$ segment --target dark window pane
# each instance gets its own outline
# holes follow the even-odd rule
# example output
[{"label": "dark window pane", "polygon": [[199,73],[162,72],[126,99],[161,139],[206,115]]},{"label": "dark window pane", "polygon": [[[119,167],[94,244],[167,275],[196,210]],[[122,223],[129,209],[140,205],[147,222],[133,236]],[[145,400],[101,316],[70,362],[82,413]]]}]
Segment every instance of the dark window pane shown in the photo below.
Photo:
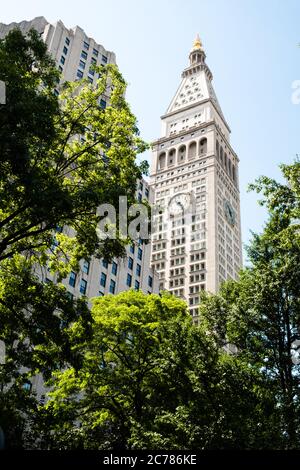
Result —
[{"label": "dark window pane", "polygon": [[82,279],[80,283],[80,293],[82,294],[86,294],[87,285],[87,281],[83,279]]},{"label": "dark window pane", "polygon": [[116,262],[113,262],[112,265],[112,274],[116,275],[117,273],[118,266]]},{"label": "dark window pane", "polygon": [[107,276],[105,273],[101,273],[100,281],[100,285],[104,287],[106,286],[106,282]]},{"label": "dark window pane", "polygon": [[77,277],[76,273],[72,271],[70,274],[69,283],[70,286],[75,287],[76,281],[76,277]]}]

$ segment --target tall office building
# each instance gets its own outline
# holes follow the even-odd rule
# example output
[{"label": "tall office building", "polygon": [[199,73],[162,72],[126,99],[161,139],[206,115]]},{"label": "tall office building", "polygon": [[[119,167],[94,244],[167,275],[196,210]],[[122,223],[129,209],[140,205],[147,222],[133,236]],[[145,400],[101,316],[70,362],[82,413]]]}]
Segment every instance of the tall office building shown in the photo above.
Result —
[{"label": "tall office building", "polygon": [[7,25],[0,23],[0,38],[3,38],[8,32],[14,28],[19,28],[25,35],[32,28],[36,30],[47,45],[48,49],[63,75],[63,80],[72,81],[82,78],[87,78],[92,83],[96,79],[94,71],[90,68],[92,64],[100,65],[104,65],[108,63],[116,64],[116,58],[114,53],[105,49],[101,44],[96,43],[94,39],[87,36],[83,30],[79,26],[69,29],[59,20],[54,24],[49,23],[44,17],[37,17],[32,20]]},{"label": "tall office building", "polygon": [[[78,272],[71,272],[67,279],[63,281],[72,297],[78,297],[82,295],[92,298],[109,294],[116,294],[130,289],[141,290],[145,293],[158,293],[158,276],[151,264],[151,249],[150,244],[139,243],[136,243],[126,247],[126,257],[112,260],[112,264],[94,257],[89,260],[81,260],[80,264],[80,268]],[[141,201],[147,199],[151,205],[152,195],[148,183],[143,180],[138,181],[137,195],[137,199]],[[41,277],[45,282],[56,279],[45,268],[41,273]]]},{"label": "tall office building", "polygon": [[189,66],[183,71],[180,85],[166,112],[162,117],[162,136],[152,144],[153,152],[151,175],[151,186],[154,190],[157,209],[155,217],[155,230],[152,240],[152,265],[159,272],[160,289],[167,289],[188,302],[190,312],[197,320],[200,290],[216,292],[223,281],[230,278],[236,279],[242,264],[241,245],[240,208],[238,167],[239,159],[230,144],[230,130],[218,101],[212,85],[212,74],[206,62],[206,55],[198,35],[189,54]]},{"label": "tall office building", "polygon": [[[107,294],[116,294],[131,288],[140,289],[146,293],[158,293],[158,275],[151,266],[150,253],[151,248],[149,244],[127,246],[126,253],[126,258],[116,259],[109,264],[92,256],[91,261],[83,260],[80,264],[80,269],[78,273],[72,272],[68,278],[63,281],[71,295],[76,297],[85,295],[90,298]],[[62,80],[73,81],[86,77],[91,83],[96,83],[97,73],[93,71],[92,65],[104,65],[109,63],[116,64],[116,58],[114,53],[106,49],[100,44],[86,35],[82,28],[78,26],[71,29],[66,28],[60,20],[52,25],[43,17],[37,17],[30,21],[24,21],[7,25],[0,23],[0,40],[13,28],[18,28],[25,34],[32,28],[38,32],[47,45],[49,51],[55,60],[62,75]],[[137,182],[136,196],[138,201],[147,200],[151,203],[152,193],[147,182],[142,180]],[[40,274],[45,281],[56,279],[46,270]],[[109,102],[109,96],[102,96],[99,104],[104,108]]]}]

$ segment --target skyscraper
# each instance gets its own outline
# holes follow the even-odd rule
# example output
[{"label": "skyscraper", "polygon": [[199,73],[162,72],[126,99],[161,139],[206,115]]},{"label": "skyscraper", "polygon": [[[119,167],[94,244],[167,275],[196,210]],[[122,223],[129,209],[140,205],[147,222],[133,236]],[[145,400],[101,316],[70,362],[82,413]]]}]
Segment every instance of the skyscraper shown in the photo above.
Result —
[{"label": "skyscraper", "polygon": [[182,73],[182,80],[165,114],[161,117],[162,125],[162,136],[152,144],[153,153],[150,184],[154,191],[156,214],[154,218],[155,225],[152,241],[152,265],[159,272],[160,289],[167,289],[188,302],[190,312],[197,320],[200,290],[216,292],[223,281],[230,278],[236,279],[242,263],[241,246],[240,210],[238,166],[239,160],[230,143],[230,129],[226,121],[212,85],[212,74],[206,62],[206,55],[198,35],[189,54],[189,65]]},{"label": "skyscraper", "polygon": [[[81,260],[79,273],[71,272],[69,277],[63,281],[71,296],[77,297],[84,295],[90,298],[107,294],[116,294],[131,288],[140,289],[146,293],[158,293],[158,281],[157,274],[150,265],[150,244],[128,246],[126,250],[127,258],[115,259],[111,264],[93,257],[89,261]],[[47,45],[48,49],[61,73],[61,80],[74,81],[86,77],[90,82],[95,84],[98,77],[91,65],[105,65],[109,63],[116,64],[116,58],[114,52],[109,51],[87,35],[79,26],[69,29],[61,21],[51,24],[43,17],[37,17],[32,20],[7,25],[0,23],[0,38],[4,37],[12,28],[19,28],[25,35],[31,28],[36,29]],[[147,182],[142,180],[137,182],[136,196],[138,201],[147,200],[151,203],[152,193]],[[46,269],[41,274],[43,281],[56,280]],[[109,96],[103,95],[99,103],[104,109],[109,103]]]},{"label": "skyscraper", "polygon": [[116,64],[116,58],[114,52],[109,51],[92,38],[88,37],[82,28],[78,26],[68,29],[60,20],[53,24],[50,23],[42,16],[29,21],[24,21],[7,25],[0,23],[0,38],[3,38],[8,32],[14,28],[19,28],[25,35],[32,28],[36,30],[47,45],[48,49],[54,60],[55,60],[64,80],[72,81],[82,78],[87,78],[92,83],[97,79],[96,75],[90,65],[104,65],[108,63]]}]

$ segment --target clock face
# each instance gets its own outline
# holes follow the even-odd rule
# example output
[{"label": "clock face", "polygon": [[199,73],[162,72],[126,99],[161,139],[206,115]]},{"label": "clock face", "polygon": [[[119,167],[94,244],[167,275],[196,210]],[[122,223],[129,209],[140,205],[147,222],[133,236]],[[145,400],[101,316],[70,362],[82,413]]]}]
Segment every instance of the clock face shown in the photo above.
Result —
[{"label": "clock face", "polygon": [[180,193],[175,195],[170,199],[170,200],[168,204],[168,210],[170,215],[174,215],[181,214],[190,207],[191,202],[191,198],[190,194],[186,193]]},{"label": "clock face", "polygon": [[236,215],[234,210],[232,206],[229,201],[225,200],[224,203],[224,209],[225,217],[229,224],[233,226],[235,225],[236,221]]}]

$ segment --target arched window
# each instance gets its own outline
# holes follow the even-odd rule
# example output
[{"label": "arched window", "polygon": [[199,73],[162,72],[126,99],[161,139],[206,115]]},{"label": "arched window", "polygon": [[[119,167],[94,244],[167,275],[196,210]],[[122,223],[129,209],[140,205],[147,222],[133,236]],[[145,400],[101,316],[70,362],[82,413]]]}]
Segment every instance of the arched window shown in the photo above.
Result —
[{"label": "arched window", "polygon": [[185,160],[186,156],[186,147],[187,146],[184,145],[180,146],[180,147],[178,151],[178,163],[183,162]]},{"label": "arched window", "polygon": [[228,167],[229,175],[232,176],[232,166],[231,161],[228,157]]},{"label": "arched window", "polygon": [[224,161],[223,158],[223,149],[221,145],[220,150],[220,158],[222,165]]},{"label": "arched window", "polygon": [[227,155],[228,154],[224,153],[224,159],[225,169],[228,170],[228,162]]},{"label": "arched window", "polygon": [[196,157],[196,153],[197,145],[195,141],[194,141],[190,143],[188,150],[188,158],[189,160],[194,158]]},{"label": "arched window", "polygon": [[232,177],[235,182],[236,180],[236,172],[235,165],[232,165]]},{"label": "arched window", "polygon": [[200,140],[200,146],[199,153],[200,155],[208,153],[207,152],[207,140],[208,139],[204,138]]},{"label": "arched window", "polygon": [[174,165],[175,163],[175,157],[176,153],[175,149],[170,149],[168,155],[168,166],[170,165]]},{"label": "arched window", "polygon": [[216,153],[218,160],[220,156],[220,149],[218,140],[216,140]]},{"label": "arched window", "polygon": [[158,158],[158,170],[161,170],[165,168],[166,162],[166,153],[164,152],[160,154]]}]

